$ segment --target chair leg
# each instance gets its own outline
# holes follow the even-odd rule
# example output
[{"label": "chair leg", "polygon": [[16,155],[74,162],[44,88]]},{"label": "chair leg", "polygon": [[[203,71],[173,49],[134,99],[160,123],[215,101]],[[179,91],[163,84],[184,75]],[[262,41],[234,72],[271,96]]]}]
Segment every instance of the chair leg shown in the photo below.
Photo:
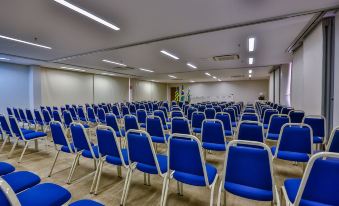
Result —
[{"label": "chair leg", "polygon": [[101,161],[101,164],[100,162],[98,168],[99,172],[98,173],[96,185],[94,194],[96,195],[98,192],[98,188],[100,183],[102,171],[103,166],[104,162],[105,161]]},{"label": "chair leg", "polygon": [[149,174],[147,174],[147,185],[150,186],[151,186],[151,175]]},{"label": "chair leg", "polygon": [[211,189],[210,194],[210,206],[213,206],[214,200],[214,191],[216,182],[215,182],[210,189]]},{"label": "chair leg", "polygon": [[144,185],[147,185],[147,174],[145,173],[143,173],[144,177]]},{"label": "chair leg", "polygon": [[80,153],[77,153],[72,165],[70,172],[70,173],[67,180],[67,184],[70,184],[71,182],[72,177],[74,173],[78,162],[81,155]]},{"label": "chair leg", "polygon": [[163,181],[163,186],[162,190],[161,201],[160,206],[165,206],[166,204],[167,199],[168,187],[170,181],[170,177],[169,179],[168,174],[166,174]]},{"label": "chair leg", "polygon": [[122,178],[122,171],[121,166],[117,166],[117,171],[118,177]]},{"label": "chair leg", "polygon": [[183,183],[180,183],[181,194],[179,195],[183,196],[184,195],[183,190]]},{"label": "chair leg", "polygon": [[124,189],[124,194],[121,201],[121,205],[124,206],[125,206],[128,194],[128,192],[129,190],[132,177],[132,171],[133,173],[132,169],[129,168],[129,173],[128,178],[126,178]]},{"label": "chair leg", "polygon": [[180,195],[181,194],[180,189],[180,183],[181,182],[177,181],[177,194]]},{"label": "chair leg", "polygon": [[17,146],[19,139],[17,138],[14,143],[10,152],[8,156],[8,158],[11,158],[12,155],[16,146]]},{"label": "chair leg", "polygon": [[55,156],[51,169],[49,173],[48,177],[51,177],[53,169],[54,169],[58,156],[60,152],[60,150],[58,150]]},{"label": "chair leg", "polygon": [[[220,193],[223,193],[222,189],[222,185],[224,184],[220,183],[218,191],[217,204],[217,206],[221,206],[221,199],[222,197],[221,198],[222,194]],[[224,198],[225,200],[225,197]]]},{"label": "chair leg", "polygon": [[[90,193],[93,193],[95,185],[96,185],[97,181],[97,177],[99,172],[99,168],[98,167],[95,172],[93,181],[90,189]],[[99,167],[100,167],[101,160],[99,160]]]},{"label": "chair leg", "polygon": [[2,152],[7,141],[7,139],[8,141],[10,137],[8,136],[10,135],[5,135],[4,138],[1,148],[0,147],[0,152]]},{"label": "chair leg", "polygon": [[25,145],[21,155],[18,162],[19,164],[21,162],[24,154],[28,147],[29,142],[25,142]]}]

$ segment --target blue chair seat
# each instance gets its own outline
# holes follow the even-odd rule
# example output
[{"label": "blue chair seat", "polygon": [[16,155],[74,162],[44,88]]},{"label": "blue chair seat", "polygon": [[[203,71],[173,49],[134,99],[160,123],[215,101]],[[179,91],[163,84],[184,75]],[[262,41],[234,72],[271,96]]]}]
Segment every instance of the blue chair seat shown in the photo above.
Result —
[{"label": "blue chair seat", "polygon": [[121,115],[116,115],[116,118],[119,119],[123,118],[123,116]]},{"label": "blue chair seat", "polygon": [[224,185],[225,190],[235,195],[250,199],[260,201],[272,201],[273,199],[273,194],[271,190],[266,190],[258,188],[251,187],[235,183],[230,182],[226,182]]},{"label": "blue chair seat", "polygon": [[[175,179],[180,182],[191,185],[198,186],[206,186],[204,176],[198,175],[177,171],[175,171],[173,175],[174,179]],[[217,174],[217,170],[214,166],[210,164],[206,164],[206,170],[208,178],[209,184],[212,184]]]},{"label": "blue chair seat", "polygon": [[79,200],[68,205],[71,206],[105,206],[102,204],[92,200],[85,199],[83,200]]},{"label": "blue chair seat", "polygon": [[222,151],[226,151],[226,148],[225,144],[221,144],[211,143],[203,142],[202,147],[207,150]]},{"label": "blue chair seat", "polygon": [[171,129],[171,125],[169,124],[165,124],[167,125],[163,125],[163,129],[166,130],[167,130]]},{"label": "blue chair seat", "polygon": [[292,178],[294,179],[289,179],[285,180],[284,184],[286,191],[287,195],[289,199],[292,203],[294,202],[300,185],[301,181],[301,179],[297,178]]},{"label": "blue chair seat", "polygon": [[[61,147],[61,151],[62,151],[66,153],[71,153],[71,151],[70,151],[68,146],[63,146]],[[75,151],[75,148],[73,143],[71,143],[70,146],[73,151]]]},{"label": "blue chair seat", "polygon": [[[145,173],[152,174],[158,174],[156,167],[156,166],[140,163],[139,162],[136,166],[137,169]],[[159,164],[160,169],[162,173],[168,172],[167,171],[168,166],[167,163],[167,156],[165,155],[157,154],[157,157]]]},{"label": "blue chair seat", "polygon": [[47,136],[47,134],[43,132],[32,132],[30,133],[24,134],[24,136],[26,140],[30,140],[38,138]]},{"label": "blue chair seat", "polygon": [[19,171],[11,173],[3,176],[2,177],[11,187],[15,193],[18,193],[26,189],[34,186],[40,183],[41,180],[40,177],[35,174],[31,172],[25,171]]},{"label": "blue chair seat", "polygon": [[96,123],[97,122],[96,119],[92,118],[88,118],[89,121],[93,123]]},{"label": "blue chair seat", "polygon": [[[120,158],[119,157],[111,156],[106,156],[106,161],[111,164],[116,165],[117,165],[121,166],[122,164],[122,162]],[[121,150],[124,161],[125,164],[128,165],[128,154],[127,149],[123,149]]]},{"label": "blue chair seat", "polygon": [[86,118],[82,117],[78,118],[82,121],[86,122],[88,120]]},{"label": "blue chair seat", "polygon": [[146,123],[140,123],[140,127],[142,128],[146,128]]},{"label": "blue chair seat", "polygon": [[193,128],[193,133],[201,133],[201,128]]},{"label": "blue chair seat", "polygon": [[[280,159],[291,161],[304,162],[308,162],[309,158],[308,154],[296,152],[284,151],[279,151],[277,157]],[[275,154],[276,148],[274,145],[271,149],[273,154]]]},{"label": "blue chair seat", "polygon": [[232,124],[232,127],[237,127],[237,123],[235,122],[230,123]]},{"label": "blue chair seat", "polygon": [[22,128],[20,129],[22,133],[22,134],[26,135],[25,134],[36,132],[33,130],[32,130]]},{"label": "blue chair seat", "polygon": [[268,124],[263,124],[264,129],[268,129]]},{"label": "blue chair seat", "polygon": [[233,132],[229,130],[225,130],[224,133],[225,136],[233,136]]},{"label": "blue chair seat", "polygon": [[35,186],[25,191],[18,194],[18,198],[22,206],[57,206],[62,205],[68,201],[71,197],[71,193],[64,188],[55,184],[49,183],[44,183]]},{"label": "blue chair seat", "polygon": [[267,139],[268,139],[277,141],[279,138],[279,134],[269,133],[268,132]]},{"label": "blue chair seat", "polygon": [[90,126],[86,124],[83,124],[84,128],[87,128],[85,129],[90,128]]},{"label": "blue chair seat", "polygon": [[15,167],[8,163],[4,162],[0,162],[0,176],[10,173],[14,171],[15,171]]},{"label": "blue chair seat", "polygon": [[315,144],[319,144],[323,143],[323,138],[318,136],[313,136],[313,143]]},{"label": "blue chair seat", "polygon": [[157,143],[165,143],[167,141],[170,135],[169,134],[165,134],[166,141],[165,141],[164,137],[156,136],[151,136],[152,142]]},{"label": "blue chair seat", "polygon": [[125,137],[125,130],[121,129],[119,130],[121,131],[114,131],[116,132],[116,136],[119,137]]},{"label": "blue chair seat", "polygon": [[[87,158],[93,158],[91,152],[89,150],[85,150],[82,152],[82,156],[86,157]],[[94,154],[96,158],[99,158],[99,155],[98,146],[92,146],[92,149]]]}]

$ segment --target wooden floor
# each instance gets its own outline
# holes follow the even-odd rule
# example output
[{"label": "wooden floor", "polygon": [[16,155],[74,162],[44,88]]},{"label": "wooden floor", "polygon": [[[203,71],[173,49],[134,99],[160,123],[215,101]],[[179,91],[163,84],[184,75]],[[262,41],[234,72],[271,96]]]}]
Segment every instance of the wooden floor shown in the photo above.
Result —
[{"label": "wooden floor", "polygon": [[[127,169],[122,169],[122,174],[123,178],[118,178],[116,167],[106,164],[103,169],[103,173],[98,195],[93,195],[88,192],[91,186],[94,174],[94,165],[92,160],[84,158],[80,158],[80,164],[75,173],[72,182],[69,186],[66,182],[74,156],[67,154],[61,153],[54,169],[52,177],[47,177],[50,170],[55,153],[53,143],[49,141],[48,148],[45,147],[45,141],[39,142],[39,151],[34,150],[33,142],[29,150],[27,150],[22,162],[19,164],[17,162],[23,148],[22,144],[16,149],[12,158],[8,160],[7,155],[12,145],[8,144],[0,155],[0,161],[8,162],[14,165],[17,170],[26,170],[31,171],[40,176],[43,182],[50,182],[58,184],[68,189],[72,194],[72,202],[79,199],[91,199],[96,200],[106,205],[119,205]],[[133,175],[132,182],[127,201],[127,205],[146,206],[155,205],[159,206],[162,186],[162,178],[158,176],[151,176],[151,186],[145,186],[143,183],[143,173],[135,171]],[[177,195],[176,182],[172,181],[170,186],[167,204],[175,206],[188,205],[196,206],[209,205],[210,194],[209,190],[203,187],[195,187],[184,185],[184,196]],[[302,167],[294,165],[292,163],[279,160],[274,160],[275,179],[280,188],[285,178],[298,177],[302,177]],[[251,201],[227,193],[227,206],[236,206],[243,205],[248,206],[253,205],[257,206],[268,205],[271,203]],[[224,162],[224,152],[214,152],[211,154],[207,154],[207,162],[211,163],[218,168],[218,174],[221,175]],[[219,178],[214,195],[214,204],[216,205],[217,192],[220,182]],[[159,151],[165,153],[165,146],[159,146]],[[283,197],[280,197],[282,205],[286,205]]]}]

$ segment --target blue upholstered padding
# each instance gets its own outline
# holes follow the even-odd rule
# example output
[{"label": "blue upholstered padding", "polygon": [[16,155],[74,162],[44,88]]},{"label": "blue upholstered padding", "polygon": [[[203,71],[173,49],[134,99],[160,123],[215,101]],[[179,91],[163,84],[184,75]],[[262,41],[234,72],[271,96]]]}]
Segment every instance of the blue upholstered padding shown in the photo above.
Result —
[{"label": "blue upholstered padding", "polygon": [[28,140],[37,139],[35,138],[43,137],[47,136],[47,134],[43,132],[29,132],[31,133],[23,134],[25,139]]},{"label": "blue upholstered padding", "polygon": [[171,116],[172,118],[177,117],[184,117],[182,112],[180,111],[172,111]]},{"label": "blue upholstered padding", "polygon": [[23,192],[18,194],[18,198],[22,206],[58,206],[62,205],[68,201],[71,197],[71,193],[64,188],[55,184],[49,183],[44,183],[35,186]]},{"label": "blue upholstered padding", "polygon": [[255,123],[245,123],[247,122],[243,123],[239,126],[238,138],[239,140],[243,140],[254,141],[263,142],[263,137],[262,126]]},{"label": "blue upholstered padding", "polygon": [[336,130],[334,134],[332,142],[329,149],[329,152],[334,152],[339,153],[339,130]]},{"label": "blue upholstered padding", "polygon": [[83,121],[87,121],[87,120],[83,107],[79,106],[77,109],[78,115],[80,120]]},{"label": "blue upholstered padding", "polygon": [[45,124],[49,124],[51,121],[51,117],[49,112],[45,109],[41,111],[43,112],[42,113],[45,123]]},{"label": "blue upholstered padding", "polygon": [[84,129],[79,125],[71,125],[70,129],[71,131],[73,142],[73,143],[75,147],[79,151],[83,150],[87,150],[89,151],[90,149],[87,141],[86,138]]},{"label": "blue upholstered padding", "polygon": [[105,112],[103,108],[99,108],[98,111],[98,118],[101,123],[106,123],[106,121]]},{"label": "blue upholstered padding", "polygon": [[135,115],[136,113],[136,106],[134,104],[130,104],[129,106],[129,110],[131,114]]},{"label": "blue upholstered padding", "polygon": [[9,116],[9,123],[12,131],[17,137],[21,137],[20,129],[16,121],[16,118],[12,116]]},{"label": "blue upholstered padding", "polygon": [[193,128],[193,133],[201,133],[201,128]]},{"label": "blue upholstered padding", "polygon": [[168,137],[168,135],[164,134],[163,131],[162,126],[161,119],[157,118],[147,118],[146,121],[147,127],[147,131],[151,137],[152,141],[152,142],[159,143],[164,143],[166,142],[165,139],[165,137],[167,141]]},{"label": "blue upholstered padding", "polygon": [[17,120],[20,121],[21,121],[21,120],[18,109],[17,108],[13,108],[14,115]]},{"label": "blue upholstered padding", "polygon": [[55,111],[54,109],[53,114],[54,121],[62,122],[61,116],[60,115],[58,111],[56,109]]},{"label": "blue upholstered padding", "polygon": [[289,118],[285,116],[273,116],[271,119],[271,121],[268,130],[268,134],[267,138],[270,139],[274,140],[278,140],[279,138],[280,131],[283,125],[287,123],[289,123]]},{"label": "blue upholstered padding", "polygon": [[[309,159],[309,157],[307,153],[298,152],[284,151],[279,151],[277,155],[278,158],[281,159],[292,161],[303,162],[307,162]],[[276,150],[276,146],[273,146],[271,149],[272,153],[275,154]]]},{"label": "blue upholstered padding", "polygon": [[130,113],[128,107],[124,106],[121,107],[122,113],[123,116],[131,114]]},{"label": "blue upholstered padding", "polygon": [[[338,184],[339,186],[339,163],[338,159],[333,159],[331,158],[326,160],[324,159],[319,159],[315,161],[306,184],[304,191],[302,195],[301,206],[306,205],[339,205]],[[301,180],[302,179],[290,179],[286,180],[284,184],[289,198],[292,202],[294,202]]]},{"label": "blue upholstered padding", "polygon": [[179,138],[172,138],[169,146],[170,154],[170,169],[175,171],[173,175],[174,179],[187,184],[198,186],[206,186],[203,170],[203,166],[205,165],[208,178],[210,184],[212,183],[216,175],[217,171],[215,167],[209,164],[203,165],[200,154],[198,144],[197,142]]},{"label": "blue upholstered padding", "polygon": [[12,115],[14,115],[10,107],[7,107],[6,109],[9,116]]},{"label": "blue upholstered padding", "polygon": [[183,134],[190,134],[190,130],[188,121],[184,119],[179,119],[176,118],[172,119],[172,134],[176,133]]},{"label": "blue upholstered padding", "polygon": [[122,118],[119,111],[118,107],[115,105],[113,105],[112,108],[112,112],[118,119]]},{"label": "blue upholstered padding", "polygon": [[253,113],[244,113],[241,117],[241,121],[259,121],[257,115]]},{"label": "blue upholstered padding", "polygon": [[264,126],[266,123],[268,126],[271,116],[275,114],[278,114],[278,111],[276,110],[270,110],[272,109],[265,111],[265,113],[263,118],[263,122]]},{"label": "blue upholstered padding", "polygon": [[205,117],[206,116],[202,113],[193,113],[192,118],[192,128],[202,128],[202,122],[204,121]]},{"label": "blue upholstered padding", "polygon": [[63,112],[64,123],[65,127],[69,128],[71,123],[73,122],[73,119],[70,112],[66,110]]},{"label": "blue upholstered padding", "polygon": [[[106,156],[106,161],[109,163],[116,165],[121,165],[123,164],[121,159],[119,158],[121,157],[110,156]],[[122,149],[121,151],[123,158],[124,163],[127,165],[129,164],[128,155],[127,149]]]},{"label": "blue upholstered padding", "polygon": [[138,111],[137,109],[136,116],[137,114],[137,119],[139,124],[146,123],[146,120],[147,114],[146,110],[140,109]]},{"label": "blue upholstered padding", "polygon": [[90,122],[95,123],[96,122],[96,118],[95,113],[93,108],[89,107],[87,109],[87,113],[88,119]]},{"label": "blue upholstered padding", "polygon": [[70,107],[69,110],[70,113],[73,120],[77,121],[78,119],[77,113],[75,108],[74,107]]},{"label": "blue upholstered padding", "polygon": [[[110,127],[116,132],[120,131],[119,128],[117,121],[116,116],[112,114],[106,114],[106,125]],[[120,133],[119,135],[121,135]]]},{"label": "blue upholstered padding", "polygon": [[0,162],[0,176],[10,173],[14,171],[15,171],[15,167],[8,163],[4,162]]},{"label": "blue upholstered padding", "polygon": [[311,154],[311,146],[312,148],[311,140],[311,136],[310,129],[307,127],[293,126],[288,126],[287,128],[286,126],[282,132],[279,148],[279,151],[297,152],[302,153]]},{"label": "blue upholstered padding", "polygon": [[136,117],[134,116],[125,116],[124,119],[125,127],[125,131],[127,131],[131,129],[137,129],[135,130],[139,129]]},{"label": "blue upholstered padding", "polygon": [[31,172],[25,171],[19,171],[11,173],[3,176],[2,177],[11,187],[15,193],[17,193],[21,192],[26,189],[34,186],[40,183],[41,180],[39,176]]},{"label": "blue upholstered padding", "polygon": [[215,117],[216,111],[212,108],[206,108],[204,112],[205,112],[206,119],[214,119]]},{"label": "blue upholstered padding", "polygon": [[236,146],[231,146],[228,155],[226,175],[224,186],[225,190],[233,194],[250,199],[261,201],[269,201],[273,200],[272,179],[270,169],[270,165],[268,152],[266,150],[259,148]]},{"label": "blue upholstered padding", "polygon": [[192,120],[192,116],[193,112],[197,111],[197,109],[193,107],[189,107],[187,111],[187,116],[188,120]]},{"label": "blue upholstered padding", "polygon": [[301,123],[305,115],[305,113],[301,111],[291,111],[289,114],[291,121],[291,123]]},{"label": "blue upholstered padding", "polygon": [[157,116],[161,119],[163,127],[165,128],[163,129],[167,129],[167,116],[166,118],[167,111],[166,113],[160,110],[156,110],[158,111],[154,111],[154,116]]},{"label": "blue upholstered padding", "polygon": [[7,135],[11,135],[11,131],[10,126],[9,126],[5,116],[1,114],[0,115],[0,125],[3,131],[7,133]]},{"label": "blue upholstered padding", "polygon": [[[71,153],[73,151],[74,152],[75,151],[75,147],[73,143],[70,143],[70,148],[67,146],[63,146],[61,147],[61,151],[68,153]],[[71,151],[70,149],[71,147]]]},{"label": "blue upholstered padding", "polygon": [[204,149],[220,151],[224,151],[226,150],[226,146],[224,138],[224,132],[222,127],[222,123],[218,122],[211,121],[207,121],[203,123],[202,134],[202,141],[203,145],[202,145]]},{"label": "blue upholstered padding", "polygon": [[34,118],[32,113],[30,109],[26,109],[26,113],[27,121],[32,124],[35,124]]},{"label": "blue upholstered padding", "polygon": [[59,123],[52,122],[50,125],[51,133],[53,140],[55,144],[64,146],[68,147],[68,145],[66,139],[67,138],[64,133],[62,127],[63,126]]},{"label": "blue upholstered padding", "polygon": [[236,114],[234,109],[228,108],[226,108],[222,111],[229,114],[231,119],[232,124],[234,122],[236,122]]},{"label": "blue upholstered padding", "polygon": [[82,200],[79,200],[68,205],[71,206],[104,206],[104,205],[98,202],[92,200],[86,199]]},{"label": "blue upholstered padding", "polygon": [[201,104],[198,108],[199,113],[200,112],[204,112],[204,111],[206,108],[206,106],[202,105]]},{"label": "blue upholstered padding", "polygon": [[325,120],[322,118],[315,118],[307,117],[304,119],[304,123],[309,125],[310,126],[311,126],[313,133],[313,143],[318,144],[322,143],[325,136]]},{"label": "blue upholstered padding", "polygon": [[35,119],[36,123],[40,125],[44,125],[44,123],[40,112],[38,111],[40,110],[35,109],[34,112]]}]

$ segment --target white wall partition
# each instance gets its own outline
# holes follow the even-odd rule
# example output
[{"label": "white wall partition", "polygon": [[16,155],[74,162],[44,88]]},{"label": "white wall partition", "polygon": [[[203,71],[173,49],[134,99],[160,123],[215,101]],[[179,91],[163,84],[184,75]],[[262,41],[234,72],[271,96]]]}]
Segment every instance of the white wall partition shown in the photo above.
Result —
[{"label": "white wall partition", "polygon": [[108,76],[98,75],[94,75],[94,102],[96,103],[109,102],[113,102],[128,101],[128,79],[126,78],[121,78]]},{"label": "white wall partition", "polygon": [[270,73],[269,82],[269,93],[268,97],[269,95],[268,99],[269,101],[274,102],[274,72],[272,72]]},{"label": "white wall partition", "polygon": [[334,127],[339,126],[339,13],[337,13],[335,19],[335,45],[334,72],[334,93],[333,118],[333,125]]},{"label": "white wall partition", "polygon": [[154,100],[166,100],[167,96],[167,88],[166,84],[153,82],[147,81],[143,81],[135,79],[131,79],[132,93],[132,101]]}]

